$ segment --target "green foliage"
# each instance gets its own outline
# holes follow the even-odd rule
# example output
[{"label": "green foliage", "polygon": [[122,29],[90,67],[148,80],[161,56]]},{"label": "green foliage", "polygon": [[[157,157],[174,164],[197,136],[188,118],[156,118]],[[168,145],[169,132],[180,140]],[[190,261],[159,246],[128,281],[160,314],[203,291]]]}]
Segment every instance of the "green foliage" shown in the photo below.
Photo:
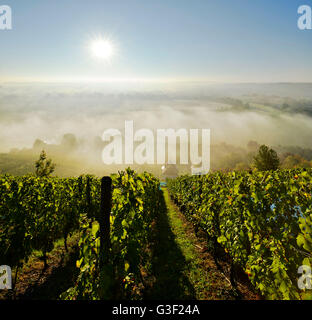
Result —
[{"label": "green foliage", "polygon": [[16,266],[27,260],[33,250],[41,250],[46,258],[46,253],[52,250],[54,242],[62,237],[66,240],[68,235],[80,228],[80,257],[76,265],[81,271],[75,287],[70,289],[61,296],[65,299],[93,299],[108,298],[112,296],[111,288],[117,286],[126,296],[131,293],[135,284],[140,276],[139,268],[140,264],[146,257],[145,249],[151,232],[151,224],[157,213],[160,196],[159,181],[148,173],[138,174],[129,169],[112,176],[113,182],[113,190],[111,220],[111,244],[109,262],[103,269],[99,270],[99,251],[100,245],[99,226],[96,220],[100,211],[101,181],[93,176],[81,176],[77,178],[36,177],[30,176],[15,177],[7,175],[0,177],[0,264]]},{"label": "green foliage", "polygon": [[37,160],[35,164],[36,170],[36,175],[39,177],[47,177],[51,175],[54,172],[55,168],[55,164],[51,162],[53,161],[51,159],[47,159],[47,156],[44,150],[42,150],[38,162]]},{"label": "green foliage", "polygon": [[254,165],[257,169],[261,171],[272,170],[277,170],[280,164],[280,162],[276,152],[272,149],[268,149],[270,148],[262,144],[259,149],[258,153],[254,158]]},{"label": "green foliage", "polygon": [[[127,297],[133,296],[133,292],[140,278],[140,263],[147,258],[145,249],[149,241],[152,223],[157,214],[161,192],[159,189],[159,181],[148,173],[136,174],[133,170],[128,169],[112,176],[113,187],[111,216],[110,220],[111,226],[111,230],[110,235],[111,245],[107,264],[101,270],[99,265],[100,259],[99,251],[100,245],[99,230],[99,226],[96,221],[92,222],[86,215],[82,217],[80,247],[80,256],[76,266],[81,270],[75,286],[61,295],[61,299],[82,299],[91,300]],[[98,198],[95,207],[98,210],[100,203]],[[93,199],[94,194],[90,195]],[[97,184],[99,188],[99,180]]]},{"label": "green foliage", "polygon": [[63,237],[66,239],[68,235],[78,228],[79,213],[84,209],[85,205],[84,203],[85,199],[79,192],[79,179],[65,179],[27,176],[17,177],[6,175],[0,177],[0,263],[9,265],[12,267],[27,259],[30,254],[33,250],[41,250],[45,258],[46,253],[53,249],[53,242]]},{"label": "green foliage", "polygon": [[312,242],[311,236],[312,224],[312,197],[311,193],[312,183],[312,169],[295,169],[293,170],[282,170],[248,173],[249,172],[215,173],[200,177],[196,176],[185,176],[169,181],[168,186],[171,194],[181,210],[194,225],[204,230],[210,238],[216,239],[220,244],[230,255],[235,263],[245,270],[254,286],[265,296],[270,299],[305,299],[305,293],[299,290],[297,285],[298,275],[297,271],[299,266],[307,263],[308,258],[311,264]]},{"label": "green foliage", "polygon": [[[302,260],[302,265],[306,265],[312,268],[312,254],[311,256],[312,248],[312,214],[311,210],[306,212],[307,213],[305,217],[300,217],[299,220],[299,225],[301,232],[297,237],[297,242],[298,246],[302,248],[302,252],[304,256],[303,262]],[[312,300],[312,294],[311,290],[303,290],[305,291],[301,295],[303,299],[308,300]]]}]

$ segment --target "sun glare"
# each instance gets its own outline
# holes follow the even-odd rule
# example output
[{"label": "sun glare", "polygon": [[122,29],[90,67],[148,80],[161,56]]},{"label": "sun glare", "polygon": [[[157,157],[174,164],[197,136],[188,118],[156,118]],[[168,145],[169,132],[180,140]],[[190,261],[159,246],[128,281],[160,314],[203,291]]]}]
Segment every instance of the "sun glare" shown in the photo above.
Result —
[{"label": "sun glare", "polygon": [[104,60],[108,60],[113,56],[114,52],[114,48],[112,44],[109,40],[102,39],[99,39],[92,41],[90,47],[91,53],[93,57],[99,59]]}]

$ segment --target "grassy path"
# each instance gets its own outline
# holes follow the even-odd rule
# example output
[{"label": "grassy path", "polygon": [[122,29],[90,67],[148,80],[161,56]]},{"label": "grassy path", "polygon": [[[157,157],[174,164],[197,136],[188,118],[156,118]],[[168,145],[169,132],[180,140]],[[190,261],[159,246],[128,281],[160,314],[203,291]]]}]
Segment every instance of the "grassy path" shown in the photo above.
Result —
[{"label": "grassy path", "polygon": [[[154,245],[155,249],[153,254],[152,269],[154,276],[154,283],[146,295],[146,299],[175,299],[224,300],[235,299],[237,296],[225,276],[218,270],[212,257],[206,248],[206,242],[197,238],[191,224],[185,218],[171,201],[167,189],[164,187],[164,210],[161,210],[160,217],[158,222]],[[253,297],[249,296],[247,291],[247,299]]]}]

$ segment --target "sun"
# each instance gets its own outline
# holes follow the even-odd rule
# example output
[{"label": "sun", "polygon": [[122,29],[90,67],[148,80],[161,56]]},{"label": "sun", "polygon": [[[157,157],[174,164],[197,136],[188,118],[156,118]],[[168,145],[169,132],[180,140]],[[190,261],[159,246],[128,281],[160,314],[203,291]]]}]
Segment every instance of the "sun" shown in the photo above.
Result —
[{"label": "sun", "polygon": [[104,60],[110,60],[114,53],[114,47],[111,41],[110,41],[106,39],[95,39],[97,40],[93,40],[90,45],[90,50],[93,57],[97,59]]}]

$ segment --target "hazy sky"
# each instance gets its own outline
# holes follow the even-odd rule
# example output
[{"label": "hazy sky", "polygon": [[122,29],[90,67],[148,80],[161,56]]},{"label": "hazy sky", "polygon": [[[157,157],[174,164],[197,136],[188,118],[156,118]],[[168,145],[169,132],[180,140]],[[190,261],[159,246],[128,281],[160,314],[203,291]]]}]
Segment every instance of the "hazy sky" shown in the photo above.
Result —
[{"label": "hazy sky", "polygon": [[[13,12],[13,31],[0,31],[0,81],[23,80],[58,80],[114,78],[181,79],[207,79],[211,81],[249,81],[253,82],[288,81],[312,81],[312,31],[300,31],[297,27],[297,7],[311,1],[297,0],[133,0],[52,0],[3,0],[0,4],[11,5]],[[91,40],[98,35],[110,38],[117,51],[109,63],[96,61],[91,57],[88,46]]]}]

